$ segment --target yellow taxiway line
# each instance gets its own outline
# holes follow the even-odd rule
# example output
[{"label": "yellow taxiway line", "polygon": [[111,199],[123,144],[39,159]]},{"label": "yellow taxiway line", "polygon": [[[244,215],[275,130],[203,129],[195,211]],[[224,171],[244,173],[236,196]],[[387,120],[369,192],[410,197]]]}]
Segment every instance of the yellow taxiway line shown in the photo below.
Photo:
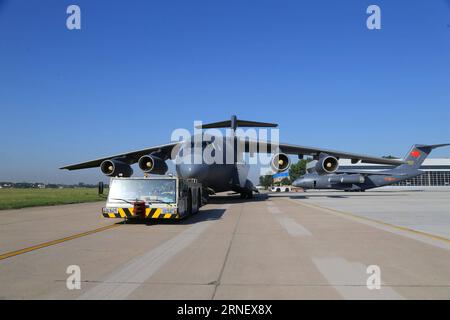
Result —
[{"label": "yellow taxiway line", "polygon": [[55,240],[47,242],[33,246],[18,250],[6,253],[0,255],[0,260],[2,260],[19,255],[40,249],[54,245],[58,244],[75,239],[93,234],[100,232],[120,226],[120,224],[114,224],[85,232],[60,239]]}]

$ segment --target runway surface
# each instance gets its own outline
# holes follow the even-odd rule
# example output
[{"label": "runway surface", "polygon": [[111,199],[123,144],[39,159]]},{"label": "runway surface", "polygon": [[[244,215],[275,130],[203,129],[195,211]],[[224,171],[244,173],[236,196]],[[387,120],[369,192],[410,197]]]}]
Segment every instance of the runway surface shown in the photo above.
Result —
[{"label": "runway surface", "polygon": [[[395,191],[389,193],[373,191],[362,194],[338,192],[324,193],[298,193],[262,195],[253,200],[243,200],[231,197],[216,197],[197,214],[183,221],[121,224],[121,220],[103,219],[100,214],[103,203],[83,204],[4,211],[0,211],[0,299],[434,299],[450,299],[450,211],[450,192],[417,192]],[[72,265],[79,266],[81,271],[81,290],[69,290],[66,285],[67,268]],[[380,269],[381,289],[368,289],[368,280],[374,267]]]}]

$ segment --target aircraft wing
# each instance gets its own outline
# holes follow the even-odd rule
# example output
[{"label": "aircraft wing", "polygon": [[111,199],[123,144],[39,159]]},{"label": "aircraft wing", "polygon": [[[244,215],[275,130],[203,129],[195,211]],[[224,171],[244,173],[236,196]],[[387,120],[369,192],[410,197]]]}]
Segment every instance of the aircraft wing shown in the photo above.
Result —
[{"label": "aircraft wing", "polygon": [[377,157],[362,154],[358,154],[327,149],[280,143],[278,146],[276,144],[272,145],[272,143],[267,141],[260,142],[249,140],[245,140],[245,151],[251,153],[253,149],[257,152],[262,152],[261,149],[265,144],[268,147],[264,150],[271,150],[278,147],[280,151],[284,153],[302,156],[304,155],[317,156],[321,153],[325,153],[334,157],[339,158],[351,159],[355,163],[360,161],[364,163],[384,164],[397,166],[406,163],[402,160]]},{"label": "aircraft wing", "polygon": [[136,163],[140,157],[156,152],[162,156],[163,160],[168,160],[171,156],[172,150],[180,144],[180,142],[171,143],[157,146],[150,147],[145,149],[119,154],[97,159],[81,163],[66,166],[59,168],[61,169],[74,170],[90,168],[99,167],[102,162],[106,160],[118,158],[125,160],[127,163],[132,164]]}]

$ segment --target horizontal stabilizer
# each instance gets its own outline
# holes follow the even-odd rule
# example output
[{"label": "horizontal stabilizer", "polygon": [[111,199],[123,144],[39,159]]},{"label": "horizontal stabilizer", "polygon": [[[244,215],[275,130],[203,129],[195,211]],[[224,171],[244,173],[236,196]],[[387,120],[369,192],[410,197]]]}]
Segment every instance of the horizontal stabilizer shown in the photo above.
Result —
[{"label": "horizontal stabilizer", "polygon": [[442,144],[428,145],[418,145],[418,147],[423,148],[428,148],[432,149],[448,146],[450,146],[450,143],[446,144]]},{"label": "horizontal stabilizer", "polygon": [[203,124],[201,126],[197,126],[196,128],[201,129],[222,128],[230,128],[234,130],[238,127],[277,127],[278,125],[279,124],[272,123],[260,122],[244,120],[237,119],[237,117],[236,116],[232,116],[231,120],[222,121],[213,123]]},{"label": "horizontal stabilizer", "polygon": [[[253,121],[241,120],[237,120],[237,127],[277,127],[278,125],[273,123],[257,122]],[[225,121],[217,122],[214,123],[204,124],[201,126],[197,126],[197,128],[201,128],[205,129],[212,128],[231,128],[232,124],[233,123],[229,120]]]}]

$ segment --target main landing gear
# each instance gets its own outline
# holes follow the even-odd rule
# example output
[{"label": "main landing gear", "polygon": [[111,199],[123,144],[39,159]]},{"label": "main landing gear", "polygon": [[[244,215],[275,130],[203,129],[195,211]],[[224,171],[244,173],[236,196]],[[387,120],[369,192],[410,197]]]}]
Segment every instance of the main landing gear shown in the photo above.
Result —
[{"label": "main landing gear", "polygon": [[253,191],[248,191],[250,192],[241,192],[240,195],[241,199],[252,199],[253,197]]}]

